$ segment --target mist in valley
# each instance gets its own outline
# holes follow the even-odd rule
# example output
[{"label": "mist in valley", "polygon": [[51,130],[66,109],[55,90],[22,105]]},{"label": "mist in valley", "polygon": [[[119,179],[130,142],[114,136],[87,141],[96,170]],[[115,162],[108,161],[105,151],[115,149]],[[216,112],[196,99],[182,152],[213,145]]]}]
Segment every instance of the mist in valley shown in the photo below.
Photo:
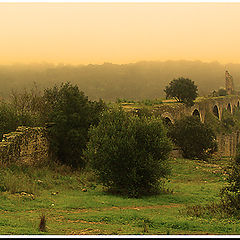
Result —
[{"label": "mist in valley", "polygon": [[240,64],[231,64],[223,65],[217,62],[187,61],[182,60],[180,61],[149,61],[126,64],[118,64],[106,63],[99,65],[95,64],[83,65],[57,65],[44,63],[42,64],[26,64],[4,65],[0,65],[0,94],[1,98],[6,99],[12,91],[20,91],[31,88],[35,85],[40,90],[50,87],[56,84],[58,85],[64,82],[69,82],[73,84],[77,84],[80,90],[84,92],[91,100],[97,100],[100,98],[106,101],[114,101],[118,98],[122,98],[134,100],[165,98],[164,88],[173,78],[184,77],[189,78],[194,81],[198,88],[199,96],[206,96],[211,92],[225,86],[225,70],[228,70],[233,77],[236,91],[240,89]]}]

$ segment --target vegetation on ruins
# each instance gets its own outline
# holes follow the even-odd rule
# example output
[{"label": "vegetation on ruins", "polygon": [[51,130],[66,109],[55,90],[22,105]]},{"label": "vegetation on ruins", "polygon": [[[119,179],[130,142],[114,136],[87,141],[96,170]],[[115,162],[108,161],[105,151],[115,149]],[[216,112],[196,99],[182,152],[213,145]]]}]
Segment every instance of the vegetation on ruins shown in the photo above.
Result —
[{"label": "vegetation on ruins", "polygon": [[3,134],[8,133],[12,131],[15,131],[16,129],[19,125],[19,118],[14,108],[11,106],[5,103],[1,103],[0,106],[0,139],[2,139]]},{"label": "vegetation on ruins", "polygon": [[240,130],[240,119],[239,110],[234,108],[233,114],[230,113],[230,112],[225,109],[222,112],[222,118],[220,121],[213,113],[207,112],[205,116],[205,124],[209,126],[216,134],[222,133],[226,133],[226,134],[234,132]]},{"label": "vegetation on ruins", "polygon": [[198,92],[198,89],[196,85],[193,83],[195,82],[187,78],[186,78],[181,77],[177,79],[173,79],[169,84],[169,86],[166,86],[165,90],[166,96],[167,99],[172,98],[176,99],[179,102],[186,104],[186,106],[190,106],[194,105],[194,101],[198,95],[197,90]]},{"label": "vegetation on ruins", "polygon": [[170,127],[169,134],[176,145],[180,147],[183,153],[184,157],[192,159],[193,158],[206,159],[212,155],[217,149],[217,145],[215,140],[216,136],[212,129],[207,125],[201,122],[199,118],[195,116],[187,116],[177,121]]},{"label": "vegetation on ruins", "polygon": [[167,176],[169,172],[168,157],[171,150],[171,145],[161,120],[156,118],[141,118],[128,114],[120,108],[113,108],[104,112],[98,126],[92,126],[90,129],[90,139],[87,145],[87,149],[84,153],[85,157],[103,185],[106,186],[109,191],[132,197],[138,197],[158,192],[162,183],[161,179]]},{"label": "vegetation on ruins", "polygon": [[226,96],[227,94],[227,93],[226,89],[222,88],[221,87],[218,91],[218,96]]}]

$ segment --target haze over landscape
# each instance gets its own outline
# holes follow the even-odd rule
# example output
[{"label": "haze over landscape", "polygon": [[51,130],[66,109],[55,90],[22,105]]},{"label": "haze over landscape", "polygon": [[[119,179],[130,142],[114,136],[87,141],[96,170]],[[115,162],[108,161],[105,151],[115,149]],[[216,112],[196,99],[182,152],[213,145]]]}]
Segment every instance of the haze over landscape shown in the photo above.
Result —
[{"label": "haze over landscape", "polygon": [[100,64],[106,62],[119,63],[123,64],[133,62],[151,60],[192,60],[228,62],[240,63],[239,58],[240,51],[239,47],[240,35],[238,30],[240,3],[0,3],[0,19],[2,23],[0,32],[1,42],[0,50],[1,54],[0,63],[24,62],[24,63],[45,61],[57,63],[84,64]]},{"label": "haze over landscape", "polygon": [[0,22],[2,22],[0,34],[1,43],[0,48],[0,93],[5,96],[11,88],[27,86],[35,81],[44,87],[64,81],[70,81],[77,84],[91,99],[100,97],[107,100],[118,98],[153,98],[163,96],[163,89],[172,78],[182,76],[192,78],[199,86],[199,94],[206,95],[211,91],[224,86],[224,72],[227,68],[234,78],[235,86],[238,88],[240,72],[239,48],[240,34],[238,30],[240,3],[119,3],[68,3],[0,3]]}]

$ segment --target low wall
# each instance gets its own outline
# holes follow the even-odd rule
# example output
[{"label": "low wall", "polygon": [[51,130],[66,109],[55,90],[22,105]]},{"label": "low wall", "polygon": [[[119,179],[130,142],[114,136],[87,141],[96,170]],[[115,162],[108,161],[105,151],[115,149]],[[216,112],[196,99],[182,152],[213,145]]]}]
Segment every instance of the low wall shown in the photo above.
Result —
[{"label": "low wall", "polygon": [[47,138],[46,129],[41,127],[29,127],[19,126],[15,132],[8,133],[3,135],[3,139],[0,143],[0,158],[2,163],[22,163],[31,165],[36,164],[43,161],[47,159],[48,155],[49,144]]},{"label": "low wall", "polygon": [[[33,165],[42,162],[48,158],[49,146],[49,142],[47,138],[47,133],[45,128],[41,127],[26,127],[22,126],[18,127],[16,131],[3,135],[3,139],[0,143],[0,158],[1,163],[12,163]],[[237,132],[229,134],[218,134],[216,137],[218,148],[217,155],[221,156],[230,157],[235,156],[236,152],[236,147],[240,140],[240,132]],[[181,153],[176,146],[171,153],[171,157],[181,157]]]}]

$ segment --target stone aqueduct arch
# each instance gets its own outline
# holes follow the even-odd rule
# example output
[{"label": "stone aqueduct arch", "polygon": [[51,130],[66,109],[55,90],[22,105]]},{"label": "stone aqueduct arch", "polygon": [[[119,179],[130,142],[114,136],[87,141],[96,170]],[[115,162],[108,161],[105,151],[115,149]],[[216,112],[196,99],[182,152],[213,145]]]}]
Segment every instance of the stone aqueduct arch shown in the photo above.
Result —
[{"label": "stone aqueduct arch", "polygon": [[205,120],[206,113],[209,112],[213,113],[221,122],[222,117],[222,113],[224,109],[228,110],[232,115],[234,111],[234,109],[239,108],[240,110],[240,96],[232,96],[234,97],[230,97],[211,99],[205,99],[194,104],[191,108],[187,108],[183,106],[178,109],[178,111],[175,111],[174,108],[172,110],[168,108],[165,112],[164,109],[164,105],[162,111],[160,108],[160,114],[162,118],[169,122],[174,123],[175,121],[176,120],[181,118],[181,116],[186,115],[191,115],[198,116],[203,123]]},{"label": "stone aqueduct arch", "polygon": [[166,121],[166,123],[170,123],[171,121],[172,125],[175,121],[174,118],[171,113],[167,112],[163,112],[165,113],[161,114],[161,117],[164,118],[162,119]]},{"label": "stone aqueduct arch", "polygon": [[215,105],[214,104],[212,111],[212,112],[220,121],[220,117],[221,115],[219,110],[219,106]]},{"label": "stone aqueduct arch", "polygon": [[226,108],[231,114],[233,111],[232,107],[230,103],[228,103]]}]

